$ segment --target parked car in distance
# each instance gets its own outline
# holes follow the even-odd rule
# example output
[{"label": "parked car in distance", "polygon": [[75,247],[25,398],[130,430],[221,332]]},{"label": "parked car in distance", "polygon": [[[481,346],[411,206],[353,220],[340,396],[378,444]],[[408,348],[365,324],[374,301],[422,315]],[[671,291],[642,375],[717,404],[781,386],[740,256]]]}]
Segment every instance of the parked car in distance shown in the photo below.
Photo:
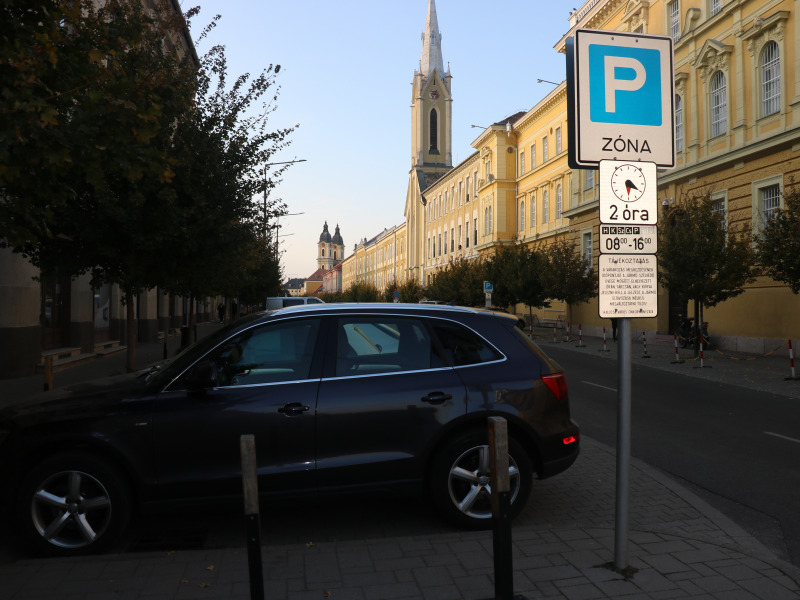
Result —
[{"label": "parked car in distance", "polygon": [[569,468],[579,453],[579,429],[571,419],[566,376],[522,331],[518,317],[497,312],[460,307],[392,303],[386,304],[309,304],[244,317],[201,340],[176,357],[106,388],[91,382],[83,392],[61,393],[34,401],[22,401],[0,411],[0,495],[24,542],[45,555],[72,555],[112,549],[136,511],[162,504],[227,499],[241,501],[240,436],[255,434],[260,492],[266,495],[319,495],[328,492],[377,492],[426,494],[443,518],[460,527],[482,528],[491,526],[487,417],[500,416],[507,420],[512,514],[520,512],[530,495],[533,479],[550,477]]},{"label": "parked car in distance", "polygon": [[302,297],[291,296],[287,297],[266,297],[266,310],[274,310],[287,307],[308,304],[313,304],[324,303],[324,301],[315,297]]}]

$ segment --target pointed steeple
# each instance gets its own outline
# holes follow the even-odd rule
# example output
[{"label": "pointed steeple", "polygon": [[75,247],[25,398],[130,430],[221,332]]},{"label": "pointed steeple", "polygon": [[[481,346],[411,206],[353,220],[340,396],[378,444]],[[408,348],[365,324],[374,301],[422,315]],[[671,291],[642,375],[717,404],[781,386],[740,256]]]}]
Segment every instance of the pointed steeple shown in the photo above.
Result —
[{"label": "pointed steeple", "polygon": [[423,48],[420,63],[420,73],[427,78],[436,69],[442,77],[445,75],[443,64],[441,41],[442,37],[439,31],[435,4],[435,0],[429,0],[427,13],[425,30],[422,36]]}]

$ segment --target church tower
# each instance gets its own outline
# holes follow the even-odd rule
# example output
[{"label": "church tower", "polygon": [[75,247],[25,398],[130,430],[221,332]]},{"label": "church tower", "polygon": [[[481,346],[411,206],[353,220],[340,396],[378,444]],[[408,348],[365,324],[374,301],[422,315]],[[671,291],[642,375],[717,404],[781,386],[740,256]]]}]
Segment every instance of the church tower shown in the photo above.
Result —
[{"label": "church tower", "polygon": [[425,28],[422,37],[422,52],[419,67],[415,72],[412,84],[412,147],[411,170],[419,169],[425,172],[440,174],[452,168],[452,110],[451,77],[449,70],[444,70],[441,42],[442,37],[439,31],[435,0],[428,0],[428,5]]},{"label": "church tower", "polygon": [[332,237],[329,231],[327,221],[324,224],[323,230],[319,238],[317,263],[318,269],[329,270],[338,264],[342,262],[344,253],[344,244],[338,224]]}]

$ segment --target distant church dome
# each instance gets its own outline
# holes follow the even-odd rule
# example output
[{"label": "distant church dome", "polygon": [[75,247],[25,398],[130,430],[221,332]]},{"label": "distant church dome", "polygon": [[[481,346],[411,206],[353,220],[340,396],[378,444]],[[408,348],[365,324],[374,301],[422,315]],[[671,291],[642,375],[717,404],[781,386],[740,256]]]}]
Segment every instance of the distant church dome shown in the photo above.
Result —
[{"label": "distant church dome", "polygon": [[[319,241],[321,243],[330,243],[331,241],[331,235],[330,235],[328,227],[327,222],[325,222],[323,230],[320,236]],[[338,228],[337,226],[337,230],[338,232]]]},{"label": "distant church dome", "polygon": [[343,239],[340,233],[340,229],[338,225],[339,224],[337,224],[334,235],[330,241],[334,244],[342,246],[344,245]]}]

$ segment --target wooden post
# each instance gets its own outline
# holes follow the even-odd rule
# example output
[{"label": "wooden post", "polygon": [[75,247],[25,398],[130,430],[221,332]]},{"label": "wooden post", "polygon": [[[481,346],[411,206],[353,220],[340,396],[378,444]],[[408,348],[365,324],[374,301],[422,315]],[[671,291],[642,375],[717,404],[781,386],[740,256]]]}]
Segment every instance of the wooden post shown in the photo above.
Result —
[{"label": "wooden post", "polygon": [[510,488],[507,423],[503,417],[488,417],[490,471],[491,475],[491,494],[493,518],[493,545],[495,580],[495,600],[513,600],[513,568],[510,505]]},{"label": "wooden post", "polygon": [[257,468],[254,434],[244,434],[240,439],[245,516],[251,600],[264,600],[264,591],[260,533],[260,521],[258,497]]}]

